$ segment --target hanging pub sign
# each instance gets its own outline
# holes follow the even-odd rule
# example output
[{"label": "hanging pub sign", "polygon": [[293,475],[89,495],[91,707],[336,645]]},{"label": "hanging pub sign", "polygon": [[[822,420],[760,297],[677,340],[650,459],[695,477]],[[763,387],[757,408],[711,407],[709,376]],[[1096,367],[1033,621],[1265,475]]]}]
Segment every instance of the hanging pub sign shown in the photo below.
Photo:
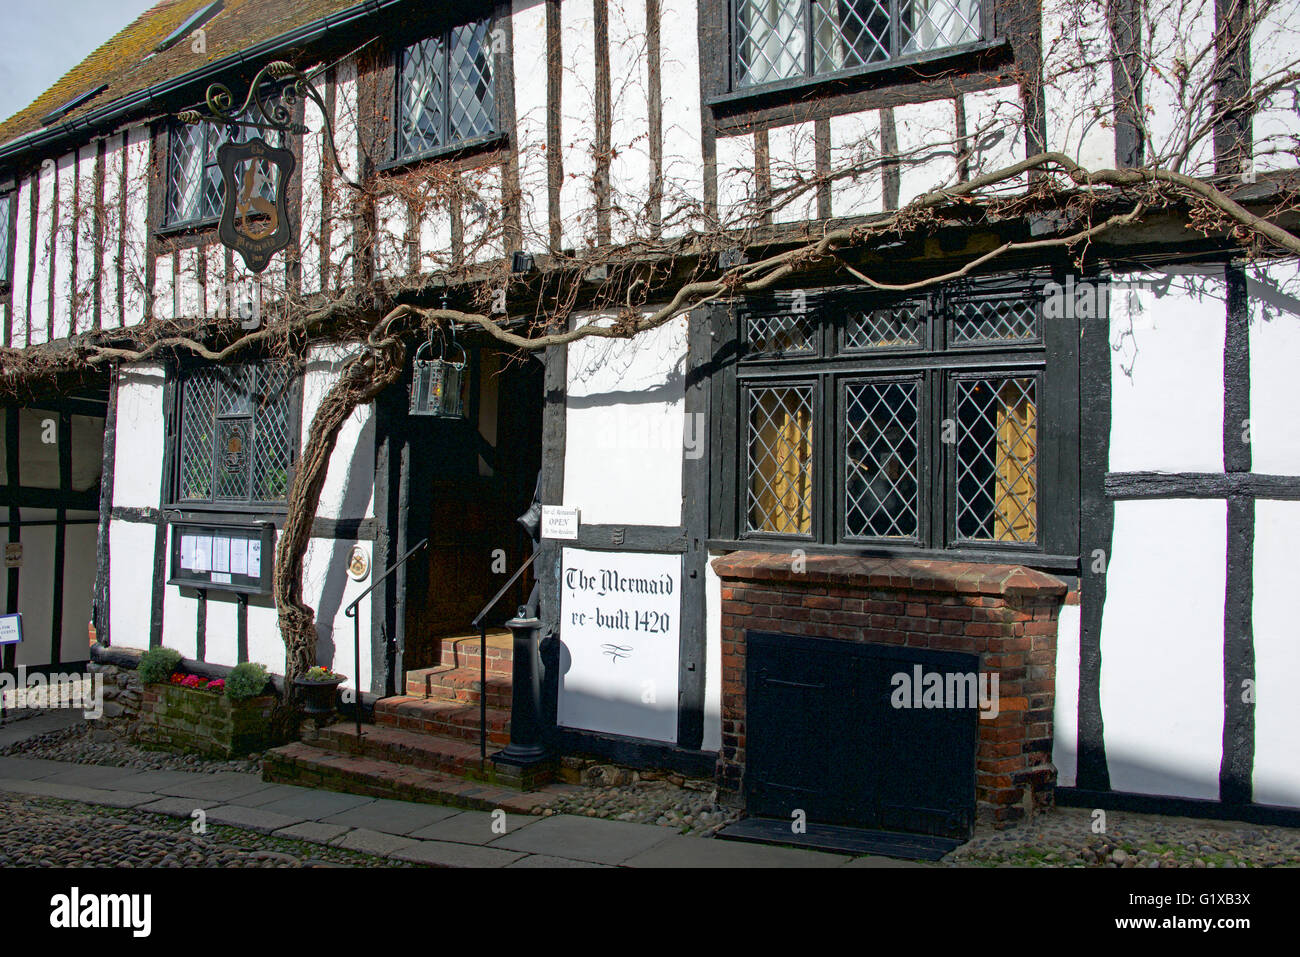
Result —
[{"label": "hanging pub sign", "polygon": [[287,247],[294,237],[286,198],[296,162],[292,151],[271,145],[260,135],[239,143],[240,129],[302,135],[310,130],[292,117],[301,98],[311,99],[321,110],[328,153],[343,182],[355,188],[361,187],[349,178],[337,159],[327,105],[308,78],[285,61],[274,61],[257,73],[241,106],[236,107],[232,91],[222,83],[209,85],[206,96],[207,114],[191,109],[178,114],[180,121],[191,124],[206,122],[227,128],[230,140],[217,149],[217,163],[224,186],[223,208],[217,231],[222,244],[240,254],[253,274],[264,270],[276,253]]},{"label": "hanging pub sign", "polygon": [[[289,245],[293,236],[287,208],[287,191],[295,166],[295,158],[290,150],[270,146],[264,139],[258,137],[245,142],[226,142],[218,148],[217,159],[224,185],[224,204],[217,234],[224,245],[241,255],[248,269],[255,273],[263,271],[275,254]],[[268,190],[274,199],[265,198]]]}]

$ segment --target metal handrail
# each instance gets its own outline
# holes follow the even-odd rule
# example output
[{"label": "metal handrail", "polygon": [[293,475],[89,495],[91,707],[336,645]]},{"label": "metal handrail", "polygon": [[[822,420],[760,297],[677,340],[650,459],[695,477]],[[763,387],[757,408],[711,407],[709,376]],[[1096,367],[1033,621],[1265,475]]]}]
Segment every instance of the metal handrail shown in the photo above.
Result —
[{"label": "metal handrail", "polygon": [[484,620],[487,615],[527,569],[532,565],[538,554],[535,550],[510,578],[486,604],[472,622],[472,627],[478,627],[480,635],[480,771],[484,771],[487,752],[487,713],[486,627]]},{"label": "metal handrail", "polygon": [[356,677],[356,700],[355,704],[356,734],[359,741],[362,736],[361,723],[360,658],[360,640],[359,631],[360,623],[357,611],[359,603],[373,591],[377,586],[385,581],[392,575],[413,555],[428,543],[427,537],[418,543],[388,569],[383,576],[378,578],[346,607],[344,614],[354,620],[354,663],[358,673]]}]

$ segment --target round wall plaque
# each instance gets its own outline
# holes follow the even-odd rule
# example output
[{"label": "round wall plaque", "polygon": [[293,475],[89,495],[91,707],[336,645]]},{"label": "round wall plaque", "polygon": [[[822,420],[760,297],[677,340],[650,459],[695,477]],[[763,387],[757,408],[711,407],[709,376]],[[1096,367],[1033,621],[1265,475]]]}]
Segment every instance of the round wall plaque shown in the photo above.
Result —
[{"label": "round wall plaque", "polygon": [[370,569],[370,559],[367,551],[362,545],[354,545],[351,550],[348,563],[348,573],[355,580],[360,581],[366,578]]}]

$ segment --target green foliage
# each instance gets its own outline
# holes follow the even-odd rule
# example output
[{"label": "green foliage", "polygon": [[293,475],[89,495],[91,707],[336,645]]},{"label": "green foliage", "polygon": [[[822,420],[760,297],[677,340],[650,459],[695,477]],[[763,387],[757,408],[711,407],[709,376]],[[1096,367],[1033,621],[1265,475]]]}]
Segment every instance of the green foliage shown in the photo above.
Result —
[{"label": "green foliage", "polygon": [[138,675],[144,683],[165,683],[176,670],[182,659],[182,655],[177,650],[161,647],[148,650],[141,656],[137,669]]},{"label": "green foliage", "polygon": [[260,696],[265,691],[269,678],[268,674],[264,666],[255,662],[244,662],[234,667],[225,680],[225,694],[232,700],[244,700]]},{"label": "green foliage", "polygon": [[344,678],[344,676],[322,666],[315,666],[307,671],[304,676],[304,680],[321,682]]}]

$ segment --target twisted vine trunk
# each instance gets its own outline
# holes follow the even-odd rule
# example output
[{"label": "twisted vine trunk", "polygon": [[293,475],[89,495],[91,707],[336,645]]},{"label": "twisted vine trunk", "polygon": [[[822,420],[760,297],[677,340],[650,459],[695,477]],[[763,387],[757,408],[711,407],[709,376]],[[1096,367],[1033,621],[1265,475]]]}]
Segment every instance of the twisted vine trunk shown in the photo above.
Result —
[{"label": "twisted vine trunk", "polygon": [[341,427],[357,406],[369,401],[400,377],[404,366],[405,349],[397,338],[386,339],[349,361],[323,399],[312,420],[307,440],[289,491],[287,517],[276,547],[273,570],[273,590],[281,635],[286,648],[285,703],[292,701],[294,680],[316,664],[315,610],[304,602],[302,592],[303,563],[329,463]]}]

